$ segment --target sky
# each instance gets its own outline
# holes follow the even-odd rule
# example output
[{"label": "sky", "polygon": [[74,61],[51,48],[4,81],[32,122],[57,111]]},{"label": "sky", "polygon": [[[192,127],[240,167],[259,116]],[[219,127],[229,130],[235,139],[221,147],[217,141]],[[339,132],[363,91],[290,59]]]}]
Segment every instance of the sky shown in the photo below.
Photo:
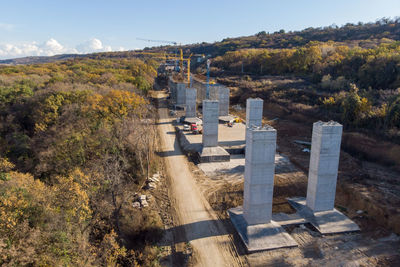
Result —
[{"label": "sky", "polygon": [[162,0],[149,0],[145,1],[129,0],[0,0],[0,59],[28,56],[47,56],[66,53],[85,53],[105,51],[115,51],[139,49],[144,47],[162,45],[158,43],[143,41],[136,38],[173,41],[182,44],[219,41],[225,38],[252,35],[260,31],[273,32],[282,29],[289,31],[301,30],[308,27],[320,27],[335,24],[339,26],[349,23],[373,22],[380,18],[400,16],[400,0],[249,0],[204,0],[200,1]]}]

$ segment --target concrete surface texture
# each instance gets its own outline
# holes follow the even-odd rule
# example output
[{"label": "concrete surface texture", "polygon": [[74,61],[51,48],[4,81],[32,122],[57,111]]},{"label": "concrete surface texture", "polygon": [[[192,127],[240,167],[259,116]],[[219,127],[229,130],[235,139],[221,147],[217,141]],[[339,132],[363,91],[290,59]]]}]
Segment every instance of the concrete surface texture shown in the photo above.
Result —
[{"label": "concrete surface texture", "polygon": [[308,222],[312,224],[321,234],[334,234],[346,232],[351,232],[360,230],[359,226],[342,213],[334,208],[330,210],[317,212],[313,212],[306,204],[306,198],[302,197],[288,199],[290,205],[296,209],[296,214],[300,215],[303,218]]},{"label": "concrete surface texture", "polygon": [[229,162],[230,160],[230,155],[226,150],[219,146],[215,146],[217,147],[203,147],[200,153],[199,154],[199,161],[202,163],[221,162]]},{"label": "concrete surface texture", "polygon": [[[202,163],[197,165],[204,173],[206,175],[212,178],[215,178],[219,176],[223,176],[228,179],[230,178],[237,179],[244,179],[245,154],[231,154],[230,161],[228,162],[222,162]],[[275,154],[275,174],[288,173],[296,171],[295,167],[289,160],[286,156],[279,154]]]},{"label": "concrete surface texture", "polygon": [[229,103],[230,89],[224,86],[219,86],[218,89],[218,93],[219,109],[219,116],[228,116],[229,112]]},{"label": "concrete surface texture", "polygon": [[261,126],[262,122],[263,108],[263,100],[259,98],[250,98],[246,100],[246,125],[247,127],[256,126]]},{"label": "concrete surface texture", "polygon": [[288,247],[294,247],[298,245],[296,241],[275,221],[270,221],[269,223],[265,223],[253,225],[248,225],[246,221],[243,216],[243,211],[241,206],[236,208],[232,208],[228,210],[231,221],[245,245],[248,252],[253,252]]},{"label": "concrete surface texture", "polygon": [[214,85],[210,85],[210,99],[213,100],[218,100],[220,105],[219,116],[228,116],[229,112],[229,103],[230,89],[222,85],[218,84],[212,84]]},{"label": "concrete surface texture", "polygon": [[307,197],[307,206],[314,212],[333,210],[335,201],[336,187],[340,150],[342,131],[342,125],[336,122],[325,122],[317,121],[313,126],[311,152],[308,180]]},{"label": "concrete surface texture", "polygon": [[202,101],[202,98],[203,90],[202,90],[200,81],[193,76],[190,78],[192,78],[191,83],[192,87],[197,89],[197,101],[200,102]]},{"label": "concrete surface texture", "polygon": [[218,146],[218,123],[219,105],[218,101],[214,100],[204,100],[203,103],[203,128],[202,141],[203,147],[214,147]]},{"label": "concrete surface texture", "polygon": [[179,105],[185,105],[186,99],[186,84],[184,83],[177,83],[176,86],[176,104]]},{"label": "concrete surface texture", "polygon": [[272,216],[272,206],[274,179],[276,142],[277,134],[276,130],[272,126],[258,127],[254,126],[249,128],[246,141],[245,164],[244,198],[243,207],[243,215],[248,225],[261,224],[270,223]]},{"label": "concrete surface texture", "polygon": [[169,76],[168,85],[170,89],[170,93],[171,101],[174,103],[176,103],[176,84],[173,80],[171,76],[170,78]]},{"label": "concrete surface texture", "polygon": [[186,83],[178,82],[174,81],[174,80],[171,76],[168,81],[168,85],[170,89],[171,94],[170,94],[172,102],[178,105],[184,105],[185,103],[186,97],[185,90],[187,85]]},{"label": "concrete surface texture", "polygon": [[211,84],[209,87],[209,99],[212,100],[220,100],[218,99],[219,95],[218,96],[219,89],[219,85],[217,84]]},{"label": "concrete surface texture", "polygon": [[191,118],[196,117],[196,100],[197,90],[194,88],[186,88],[185,92],[186,96],[185,104],[186,102],[186,116],[187,118]]},{"label": "concrete surface texture", "polygon": [[206,100],[206,88],[207,84],[205,82],[198,79],[194,77],[192,79],[192,87],[196,88],[197,90],[197,101],[200,103],[202,103],[203,100]]},{"label": "concrete surface texture", "polygon": [[[227,116],[229,111],[229,103],[230,89],[220,84],[210,84],[209,87],[209,100],[216,100],[220,101],[220,110],[219,112],[220,116]],[[203,100],[207,100],[207,84],[206,82],[199,79],[193,77],[192,82],[192,87],[196,88],[197,90],[197,102],[203,103],[202,102]]]}]

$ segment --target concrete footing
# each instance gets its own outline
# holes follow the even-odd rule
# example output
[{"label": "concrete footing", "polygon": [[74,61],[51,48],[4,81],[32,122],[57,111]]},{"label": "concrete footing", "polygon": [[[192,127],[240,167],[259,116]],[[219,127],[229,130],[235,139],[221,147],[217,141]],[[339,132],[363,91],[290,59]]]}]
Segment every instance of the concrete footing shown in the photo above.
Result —
[{"label": "concrete footing", "polygon": [[236,207],[238,208],[233,208],[228,211],[231,221],[238,233],[246,247],[248,252],[253,252],[267,250],[290,247],[296,247],[297,245],[296,241],[276,222],[272,220],[268,223],[259,224],[253,225],[248,225],[243,215],[243,211],[242,207]]},{"label": "concrete footing", "polygon": [[202,120],[200,118],[194,117],[185,117],[184,122],[185,123],[190,125],[193,124],[201,125],[202,124]]},{"label": "concrete footing", "polygon": [[306,204],[306,198],[302,197],[292,198],[288,199],[289,203],[292,207],[296,209],[297,213],[308,222],[312,224],[321,234],[332,234],[348,232],[360,231],[360,229],[356,223],[355,223],[342,213],[335,209],[324,211],[317,212],[313,212]]},{"label": "concrete footing", "polygon": [[230,115],[226,115],[228,116],[219,116],[219,122],[222,123],[227,123],[233,120],[235,117]]},{"label": "concrete footing", "polygon": [[217,162],[221,162],[230,161],[230,155],[226,150],[219,146],[215,146],[217,147],[202,147],[202,150],[201,150],[198,155],[200,163]]}]

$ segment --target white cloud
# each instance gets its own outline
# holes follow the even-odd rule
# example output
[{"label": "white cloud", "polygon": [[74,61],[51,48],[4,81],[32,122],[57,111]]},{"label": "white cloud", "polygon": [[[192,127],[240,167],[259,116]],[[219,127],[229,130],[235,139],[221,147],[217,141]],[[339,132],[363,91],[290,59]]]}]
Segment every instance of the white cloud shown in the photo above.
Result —
[{"label": "white cloud", "polygon": [[78,54],[98,52],[120,51],[125,50],[122,46],[114,50],[110,45],[105,45],[98,39],[94,38],[82,43],[78,45],[74,48],[68,47],[62,44],[55,39],[51,38],[44,43],[30,42],[18,44],[8,44],[10,43],[2,44],[0,42],[0,59],[4,59],[20,57],[31,56],[51,56],[59,54],[63,54],[67,53]]},{"label": "white cloud", "polygon": [[0,30],[10,31],[14,29],[14,25],[13,24],[1,23],[0,21]]},{"label": "white cloud", "polygon": [[47,51],[47,53],[52,54],[62,53],[64,51],[64,47],[56,40],[52,38],[45,42],[45,43],[42,47],[45,52]]},{"label": "white cloud", "polygon": [[94,38],[92,39],[87,41],[75,47],[81,53],[101,52],[107,52],[112,51],[112,50],[111,46],[104,46],[100,39]]}]

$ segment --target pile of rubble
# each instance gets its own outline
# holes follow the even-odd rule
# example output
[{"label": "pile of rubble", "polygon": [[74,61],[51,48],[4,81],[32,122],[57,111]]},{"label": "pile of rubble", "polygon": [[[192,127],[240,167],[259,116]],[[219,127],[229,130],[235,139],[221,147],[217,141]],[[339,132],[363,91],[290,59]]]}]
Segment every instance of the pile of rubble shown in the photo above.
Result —
[{"label": "pile of rubble", "polygon": [[157,173],[153,174],[153,176],[148,178],[146,182],[147,184],[146,189],[152,190],[156,188],[157,187],[157,183],[160,182],[160,175],[157,171]]},{"label": "pile of rubble", "polygon": [[[149,205],[148,201],[153,197],[150,195],[146,195],[142,194],[140,195],[136,193],[135,195],[135,199],[133,203],[133,207],[136,208],[145,208],[149,206]],[[158,171],[157,173],[153,174],[153,176],[148,178],[146,181],[146,186],[143,188],[147,190],[152,190],[156,188],[158,183],[160,182],[160,175]]]}]

